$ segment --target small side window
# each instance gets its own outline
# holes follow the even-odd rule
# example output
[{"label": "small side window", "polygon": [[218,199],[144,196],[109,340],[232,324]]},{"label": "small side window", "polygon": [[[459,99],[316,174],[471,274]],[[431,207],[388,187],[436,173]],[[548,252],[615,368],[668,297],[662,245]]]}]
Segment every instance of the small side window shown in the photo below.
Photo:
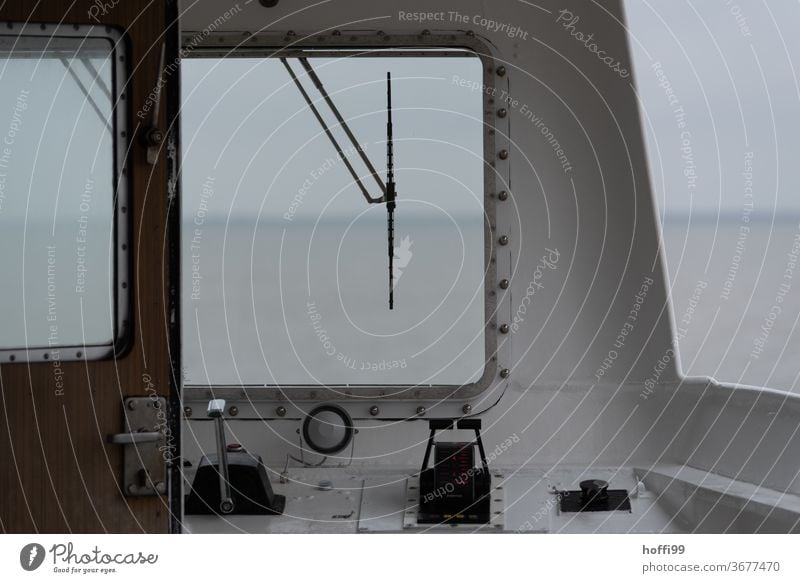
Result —
[{"label": "small side window", "polygon": [[125,51],[119,35],[108,27],[33,25],[5,24],[0,32],[0,234],[3,250],[0,256],[0,322],[0,362],[91,359],[111,356],[125,344],[129,285],[126,172],[124,168],[127,135],[124,94]]},{"label": "small side window", "polygon": [[662,246],[668,272],[674,334],[682,372],[689,376],[708,376],[725,383],[766,387],[797,393],[800,308],[798,281],[800,274],[800,173],[797,162],[800,145],[800,124],[795,63],[800,44],[790,32],[798,21],[796,4],[774,3],[774,13],[752,3],[647,3],[626,1],[627,17],[653,190],[660,215]]}]

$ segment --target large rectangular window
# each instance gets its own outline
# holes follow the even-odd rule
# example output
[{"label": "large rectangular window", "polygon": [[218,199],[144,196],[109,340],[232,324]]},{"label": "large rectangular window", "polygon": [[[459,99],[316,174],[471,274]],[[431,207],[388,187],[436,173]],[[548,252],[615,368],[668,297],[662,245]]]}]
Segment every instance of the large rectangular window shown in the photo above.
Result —
[{"label": "large rectangular window", "polygon": [[[186,384],[373,386],[465,385],[481,380],[487,356],[484,278],[488,263],[484,240],[487,224],[485,209],[484,105],[481,93],[467,91],[453,79],[463,79],[480,88],[484,76],[481,60],[468,51],[357,54],[328,52],[285,58],[189,58],[182,63],[183,356]],[[387,73],[391,74],[394,179],[397,193],[392,246],[394,306],[389,308],[389,238],[386,202],[367,203],[367,198],[380,199],[387,184]]]}]

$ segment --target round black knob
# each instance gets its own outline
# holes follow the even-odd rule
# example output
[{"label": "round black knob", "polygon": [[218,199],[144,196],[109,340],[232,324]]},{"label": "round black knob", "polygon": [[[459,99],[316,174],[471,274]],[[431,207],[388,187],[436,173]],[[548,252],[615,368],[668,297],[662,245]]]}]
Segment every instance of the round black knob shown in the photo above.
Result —
[{"label": "round black knob", "polygon": [[590,502],[594,503],[608,500],[608,482],[598,479],[591,479],[580,482],[581,496],[584,502]]}]

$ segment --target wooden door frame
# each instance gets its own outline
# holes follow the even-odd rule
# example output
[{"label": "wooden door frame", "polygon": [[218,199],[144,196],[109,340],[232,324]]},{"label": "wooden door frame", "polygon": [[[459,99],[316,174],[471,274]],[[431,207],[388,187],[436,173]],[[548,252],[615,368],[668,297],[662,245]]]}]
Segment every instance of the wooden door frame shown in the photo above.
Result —
[{"label": "wooden door frame", "polygon": [[[0,364],[0,493],[0,532],[179,532],[181,502],[180,433],[181,406],[180,401],[180,214],[177,177],[179,157],[177,115],[180,99],[177,67],[170,76],[161,70],[161,45],[165,46],[165,63],[179,57],[178,0],[76,0],[66,5],[62,0],[42,0],[32,4],[19,0],[0,2],[0,21],[58,24],[99,24],[120,28],[128,39],[129,85],[125,92],[129,111],[130,150],[128,156],[131,208],[130,254],[132,267],[131,346],[126,353],[104,361],[63,362],[64,394],[55,394],[52,362]],[[121,486],[122,447],[106,443],[107,434],[123,432],[123,398],[130,396],[144,396],[150,393],[168,398],[169,449],[164,459],[172,461],[167,497],[126,497]],[[167,130],[155,165],[148,164],[142,137],[149,124],[132,112],[141,112],[163,74],[164,82],[157,126]]]},{"label": "wooden door frame", "polygon": [[[169,330],[169,351],[170,365],[169,388],[169,425],[172,437],[173,466],[170,475],[169,503],[170,513],[169,532],[175,534],[182,533],[183,507],[183,480],[181,430],[184,415],[182,395],[183,373],[181,358],[181,186],[180,178],[181,160],[180,133],[181,87],[180,66],[167,85],[165,94],[166,134],[166,163],[168,206],[167,211],[168,278]],[[180,13],[179,0],[165,0],[165,62],[180,62],[181,54]]]}]

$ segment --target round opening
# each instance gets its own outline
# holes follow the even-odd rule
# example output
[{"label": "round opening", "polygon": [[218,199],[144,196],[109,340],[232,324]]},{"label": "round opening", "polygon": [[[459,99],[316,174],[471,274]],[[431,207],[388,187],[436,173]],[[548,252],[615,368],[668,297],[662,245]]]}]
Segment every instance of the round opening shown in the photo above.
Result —
[{"label": "round opening", "polygon": [[328,404],[316,407],[307,415],[303,423],[302,431],[304,440],[314,452],[326,455],[336,454],[344,449],[351,442],[353,435],[353,426],[351,417],[343,408],[337,405]]}]

